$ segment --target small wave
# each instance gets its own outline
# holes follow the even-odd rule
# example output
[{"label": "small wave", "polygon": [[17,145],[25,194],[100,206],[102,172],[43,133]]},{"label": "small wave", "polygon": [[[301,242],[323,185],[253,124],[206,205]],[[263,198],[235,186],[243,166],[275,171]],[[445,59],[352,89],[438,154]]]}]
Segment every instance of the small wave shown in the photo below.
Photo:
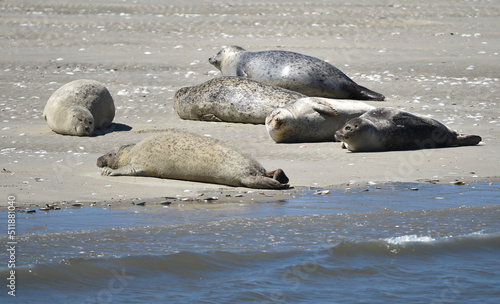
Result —
[{"label": "small wave", "polygon": [[387,243],[395,245],[409,243],[417,243],[415,242],[427,243],[435,241],[436,239],[432,237],[428,236],[407,235],[403,235],[405,236],[400,236],[382,239]]},{"label": "small wave", "polygon": [[[181,252],[164,255],[144,255],[115,258],[104,257],[100,258],[69,258],[59,263],[50,263],[38,264],[16,267],[17,273],[24,288],[44,288],[44,285],[51,286],[67,286],[67,282],[73,282],[86,287],[96,286],[121,272],[121,270],[126,269],[124,276],[134,277],[154,276],[158,275],[172,279],[181,279],[198,278],[200,273],[208,274],[218,272],[230,271],[240,268],[260,267],[264,264],[269,263],[295,256],[298,252],[266,252],[244,253],[221,251],[203,253],[191,252]],[[10,270],[3,266],[0,270],[0,276],[7,276]]]},{"label": "small wave", "polygon": [[461,252],[476,252],[498,250],[500,249],[500,233],[486,234],[479,232],[469,234],[460,236],[434,237],[430,236],[404,235],[363,242],[343,242],[327,250],[330,254],[343,256],[350,255],[358,255],[403,254],[407,253],[412,254],[426,254],[430,255],[445,254],[458,254]]}]

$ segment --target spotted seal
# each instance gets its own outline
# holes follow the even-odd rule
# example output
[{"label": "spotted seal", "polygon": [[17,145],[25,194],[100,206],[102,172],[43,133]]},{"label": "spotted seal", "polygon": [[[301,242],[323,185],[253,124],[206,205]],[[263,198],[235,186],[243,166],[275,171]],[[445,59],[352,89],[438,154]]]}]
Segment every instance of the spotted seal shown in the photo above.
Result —
[{"label": "spotted seal", "polygon": [[115,113],[115,106],[112,96],[104,85],[97,81],[85,79],[81,79],[67,83],[54,92],[48,100],[43,112],[43,116],[52,130],[57,133],[68,135],[84,136],[91,135],[97,129],[104,129],[108,127],[114,119]]},{"label": "spotted seal", "polygon": [[461,146],[476,145],[482,140],[480,136],[475,135],[461,134],[452,130],[440,122],[434,119],[420,115],[414,114],[398,109],[386,107],[380,107],[369,111],[357,118],[350,119],[335,135],[336,139],[343,142],[349,151],[376,151],[422,149],[455,146]]},{"label": "spotted seal", "polygon": [[274,50],[255,52],[250,52],[238,46],[225,46],[215,55],[209,58],[209,62],[221,71],[223,76],[238,76],[247,77],[259,81],[278,86],[310,96],[342,99],[375,100],[381,101],[385,99],[384,95],[373,91],[359,85],[334,66],[320,59],[290,51]]},{"label": "spotted seal", "polygon": [[233,76],[235,77],[219,77],[198,85],[180,88],[174,95],[174,108],[180,117],[184,119],[211,121],[218,121],[247,123],[264,124],[266,116],[274,109],[302,97],[305,97],[305,95],[278,87],[262,83],[251,79]]},{"label": "spotted seal", "polygon": [[305,97],[297,100],[273,111],[268,116],[266,120],[266,128],[270,136],[275,142],[280,143],[315,142],[335,141],[335,132],[343,126],[348,120],[361,115],[375,107],[360,101],[331,99],[315,97]]},{"label": "spotted seal", "polygon": [[102,169],[102,175],[117,176],[146,176],[163,178],[187,180],[264,189],[283,189],[289,187],[287,178],[284,172],[280,169],[270,172],[265,170],[260,163],[230,146],[215,139],[190,133],[172,130],[165,133],[149,137],[136,144],[123,145],[98,158],[96,165]]}]

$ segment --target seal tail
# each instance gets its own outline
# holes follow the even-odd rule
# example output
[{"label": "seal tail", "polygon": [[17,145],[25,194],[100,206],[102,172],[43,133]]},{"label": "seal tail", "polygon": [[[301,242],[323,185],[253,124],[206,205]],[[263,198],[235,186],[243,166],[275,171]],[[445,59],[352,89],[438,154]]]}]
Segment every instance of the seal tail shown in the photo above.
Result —
[{"label": "seal tail", "polygon": [[367,100],[382,101],[386,100],[384,95],[371,90],[365,87],[361,86],[358,85],[358,88],[352,92],[352,98],[360,100]]},{"label": "seal tail", "polygon": [[476,145],[483,140],[482,139],[481,137],[477,135],[461,134],[457,134],[457,145],[462,146],[471,146]]}]

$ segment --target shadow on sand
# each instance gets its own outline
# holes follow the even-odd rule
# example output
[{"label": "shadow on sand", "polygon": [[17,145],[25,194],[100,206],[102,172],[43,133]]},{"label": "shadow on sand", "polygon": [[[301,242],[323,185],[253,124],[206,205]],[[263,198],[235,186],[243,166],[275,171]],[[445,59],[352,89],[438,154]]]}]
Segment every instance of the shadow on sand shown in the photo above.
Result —
[{"label": "shadow on sand", "polygon": [[132,130],[132,128],[131,126],[119,123],[111,123],[111,124],[108,128],[104,129],[94,130],[92,136],[101,136],[105,135],[109,133],[116,132],[126,132]]}]

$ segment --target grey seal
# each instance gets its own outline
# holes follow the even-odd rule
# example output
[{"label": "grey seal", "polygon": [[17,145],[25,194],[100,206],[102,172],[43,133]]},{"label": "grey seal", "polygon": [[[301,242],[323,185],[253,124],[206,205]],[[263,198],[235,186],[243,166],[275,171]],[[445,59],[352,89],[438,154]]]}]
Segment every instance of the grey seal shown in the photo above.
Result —
[{"label": "grey seal", "polygon": [[196,181],[254,188],[271,189],[283,189],[289,187],[287,175],[280,169],[269,172],[264,169],[261,164],[251,157],[216,139],[191,133],[173,130],[165,133],[149,137],[136,144],[129,144],[118,147],[98,158],[96,165],[102,169],[102,175],[117,176],[143,176]]},{"label": "grey seal", "polygon": [[449,128],[440,122],[434,119],[420,115],[414,114],[398,109],[386,107],[380,107],[369,111],[359,117],[349,120],[341,129],[336,132],[335,136],[337,140],[342,141],[346,148],[352,151],[377,151],[423,149],[456,146],[463,146],[476,145],[482,140],[480,136],[475,135],[461,134]]},{"label": "grey seal", "polygon": [[85,79],[81,79],[67,83],[54,92],[48,100],[43,112],[43,116],[52,130],[57,133],[68,135],[84,136],[91,135],[97,129],[104,129],[108,127],[114,119],[115,113],[115,106],[112,96],[104,85],[97,81]]},{"label": "grey seal", "polygon": [[305,97],[305,95],[278,87],[262,83],[251,79],[236,76],[234,77],[218,77],[196,86],[184,87],[178,90],[174,96],[174,108],[180,117],[184,119],[211,121],[218,121],[248,123],[264,124],[267,115],[276,108],[284,105],[299,98]]},{"label": "grey seal", "polygon": [[268,116],[266,120],[266,128],[270,136],[275,142],[280,143],[317,142],[335,141],[335,132],[343,126],[348,120],[359,116],[375,107],[360,101],[331,99],[315,97],[305,97],[297,100],[273,111]]},{"label": "grey seal", "polygon": [[385,99],[384,95],[373,91],[359,85],[334,66],[320,59],[294,52],[278,50],[274,50],[255,52],[250,52],[238,46],[225,46],[217,54],[209,58],[209,62],[221,71],[223,76],[239,76],[251,78],[262,82],[278,86],[310,96],[342,99],[375,100],[381,101]]}]

